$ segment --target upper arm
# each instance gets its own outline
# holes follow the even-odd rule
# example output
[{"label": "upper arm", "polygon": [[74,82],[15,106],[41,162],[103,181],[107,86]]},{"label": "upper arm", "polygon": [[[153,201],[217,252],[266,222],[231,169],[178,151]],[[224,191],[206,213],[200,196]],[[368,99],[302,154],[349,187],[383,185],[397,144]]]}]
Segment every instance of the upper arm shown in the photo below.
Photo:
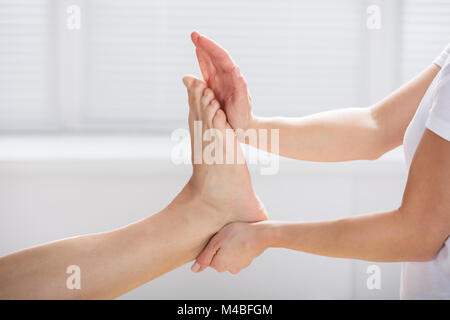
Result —
[{"label": "upper arm", "polygon": [[428,129],[426,129],[412,161],[404,194],[401,206],[399,210],[402,217],[402,222],[406,232],[421,250],[426,259],[431,259],[440,249],[450,233],[450,142],[444,139]]},{"label": "upper arm", "polygon": [[427,119],[425,131],[414,155],[411,165],[401,211],[406,221],[412,223],[411,230],[416,230],[427,249],[432,254],[437,252],[450,233],[450,63],[442,68],[439,80],[432,101],[432,106]]},{"label": "upper arm", "polygon": [[380,150],[380,155],[402,144],[404,134],[418,107],[422,99],[433,80],[440,70],[439,66],[432,64],[417,76],[392,93],[384,99],[371,107],[370,108],[372,119],[379,134],[379,146],[376,148]]}]

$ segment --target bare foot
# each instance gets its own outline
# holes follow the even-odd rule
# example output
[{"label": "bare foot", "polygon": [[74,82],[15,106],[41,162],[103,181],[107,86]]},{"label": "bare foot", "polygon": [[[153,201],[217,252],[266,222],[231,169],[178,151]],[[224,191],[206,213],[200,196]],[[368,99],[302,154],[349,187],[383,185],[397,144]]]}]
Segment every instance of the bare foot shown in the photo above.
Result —
[{"label": "bare foot", "polygon": [[[241,147],[228,122],[224,113],[212,90],[206,87],[206,83],[192,76],[184,76],[183,81],[188,90],[190,110],[189,115],[189,123],[191,138],[191,147],[194,159],[194,147],[197,142],[197,157],[199,149],[203,153],[211,142],[194,140],[194,126],[197,126],[196,132],[200,131],[199,126],[201,120],[201,136],[213,131],[218,133],[214,135],[216,145],[223,149],[214,151],[224,156],[216,158],[224,162],[212,163],[203,158],[201,163],[194,164],[194,169],[192,177],[189,183],[195,192],[199,194],[202,200],[226,215],[229,221],[255,222],[268,219],[262,203],[254,192],[249,172],[242,153]],[[232,164],[225,160],[233,159]]]}]

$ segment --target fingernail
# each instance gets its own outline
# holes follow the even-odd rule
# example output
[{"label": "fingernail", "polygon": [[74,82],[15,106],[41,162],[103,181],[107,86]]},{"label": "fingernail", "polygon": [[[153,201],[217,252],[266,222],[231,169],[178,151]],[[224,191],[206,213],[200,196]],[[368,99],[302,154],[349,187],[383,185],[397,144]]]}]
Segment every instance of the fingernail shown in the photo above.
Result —
[{"label": "fingernail", "polygon": [[191,38],[194,43],[196,43],[197,40],[199,36],[199,34],[195,29],[191,34]]},{"label": "fingernail", "polygon": [[199,263],[197,262],[195,262],[191,267],[191,271],[195,273],[197,273],[200,269],[201,267]]}]

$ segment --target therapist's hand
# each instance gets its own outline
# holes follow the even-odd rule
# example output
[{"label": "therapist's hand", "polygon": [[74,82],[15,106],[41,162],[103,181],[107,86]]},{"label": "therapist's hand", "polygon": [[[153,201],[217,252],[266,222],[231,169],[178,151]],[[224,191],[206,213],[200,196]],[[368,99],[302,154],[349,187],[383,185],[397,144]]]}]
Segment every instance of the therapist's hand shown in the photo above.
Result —
[{"label": "therapist's hand", "polygon": [[191,268],[192,271],[196,273],[202,271],[209,266],[219,272],[228,271],[233,274],[237,274],[243,269],[249,266],[253,259],[262,254],[267,247],[266,230],[270,222],[265,220],[264,222],[248,223],[235,222],[227,225],[220,230],[214,237],[212,237],[207,245],[199,255]]},{"label": "therapist's hand", "polygon": [[207,83],[209,88],[213,90],[217,99],[224,110],[228,120],[233,129],[241,129],[246,130],[253,119],[251,108],[251,98],[248,91],[246,82],[240,71],[239,67],[234,63],[231,57],[226,50],[210,39],[196,32],[192,32],[191,38],[196,47],[196,52],[201,71],[204,79]]}]

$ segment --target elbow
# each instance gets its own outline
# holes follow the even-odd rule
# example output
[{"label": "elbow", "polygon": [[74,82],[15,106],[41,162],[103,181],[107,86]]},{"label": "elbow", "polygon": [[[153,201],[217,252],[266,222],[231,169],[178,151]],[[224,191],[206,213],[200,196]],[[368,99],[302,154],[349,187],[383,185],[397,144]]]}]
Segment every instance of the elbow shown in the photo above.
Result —
[{"label": "elbow", "polygon": [[378,159],[386,153],[386,152],[378,150],[374,148],[375,149],[370,151],[366,156],[364,160],[376,160]]},{"label": "elbow", "polygon": [[436,217],[436,214],[431,215],[430,212],[436,212],[432,208],[419,210],[419,212],[417,207],[413,212],[404,206],[399,208],[400,227],[399,232],[401,232],[402,236],[401,246],[398,248],[403,252],[400,254],[403,258],[400,260],[407,262],[427,262],[435,259],[442,248],[448,236],[448,231],[446,227],[446,223],[440,219],[429,218],[433,216]]},{"label": "elbow", "polygon": [[411,262],[427,262],[435,259],[445,242],[445,239],[441,236],[440,232],[423,222],[419,223],[416,222],[414,227],[410,225],[409,231],[405,232],[403,251],[404,261]]},{"label": "elbow", "polygon": [[365,109],[365,124],[369,131],[370,138],[367,142],[368,149],[366,151],[365,160],[377,160],[385,154],[401,144],[402,138],[403,140],[403,135],[399,135],[397,136],[392,134],[388,124],[386,122],[379,114],[379,110],[375,107],[370,107]]},{"label": "elbow", "polygon": [[373,136],[374,136],[374,140],[370,145],[370,149],[366,151],[364,160],[376,160],[383,156],[386,153],[392,149],[392,148],[387,147],[387,144],[380,138],[378,133],[374,133]]},{"label": "elbow", "polygon": [[435,259],[440,249],[436,249],[436,247],[426,247],[426,246],[423,248],[416,248],[410,252],[410,256],[407,260],[410,262],[426,262],[431,261]]},{"label": "elbow", "polygon": [[397,145],[393,143],[391,138],[385,136],[382,129],[378,128],[373,129],[372,138],[368,145],[370,148],[366,151],[366,155],[365,160],[376,160],[380,158],[385,154],[395,148]]}]

